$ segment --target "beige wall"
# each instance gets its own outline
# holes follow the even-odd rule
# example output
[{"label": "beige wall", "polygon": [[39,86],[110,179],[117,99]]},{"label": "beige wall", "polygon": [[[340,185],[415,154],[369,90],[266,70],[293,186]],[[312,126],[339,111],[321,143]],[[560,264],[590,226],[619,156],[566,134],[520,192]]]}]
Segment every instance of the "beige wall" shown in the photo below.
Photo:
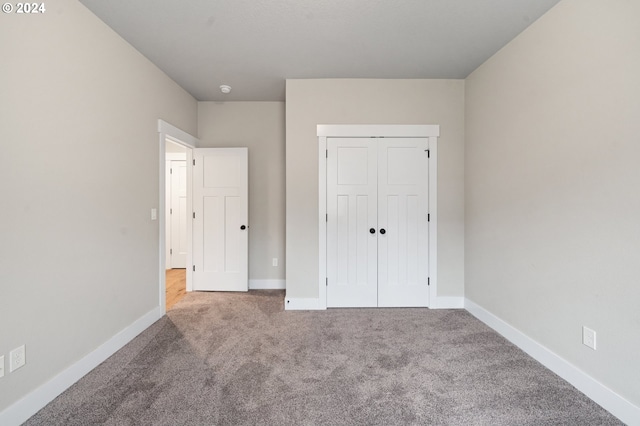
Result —
[{"label": "beige wall", "polygon": [[153,309],[159,304],[159,222],[150,220],[150,208],[159,208],[159,150],[157,119],[163,119],[195,135],[197,102],[77,1],[61,0],[48,4],[46,14],[30,16],[0,14],[0,138],[2,145],[0,160],[0,193],[3,199],[0,211],[0,289],[0,354],[4,354],[7,367],[9,351],[26,343],[26,366],[0,379],[0,411],[53,377]]},{"label": "beige wall", "polygon": [[286,93],[286,206],[287,293],[287,297],[318,298],[318,156],[316,125],[321,124],[439,124],[441,133],[438,147],[438,296],[462,296],[464,283],[464,195],[463,191],[464,161],[464,82],[460,80],[411,80],[328,79],[324,80],[287,80]]},{"label": "beige wall", "polygon": [[[285,108],[283,102],[198,102],[198,134],[201,141],[200,147],[249,147],[249,280],[285,279],[285,174],[284,166],[285,158]],[[280,264],[276,267],[272,266],[272,258],[278,258]]]},{"label": "beige wall", "polygon": [[[466,296],[638,406],[640,402],[640,371],[638,364],[640,349],[640,263],[637,258],[640,251],[640,77],[640,3],[636,1],[564,0],[473,73],[466,82]],[[597,332],[597,352],[581,345],[581,326],[588,326]]]}]

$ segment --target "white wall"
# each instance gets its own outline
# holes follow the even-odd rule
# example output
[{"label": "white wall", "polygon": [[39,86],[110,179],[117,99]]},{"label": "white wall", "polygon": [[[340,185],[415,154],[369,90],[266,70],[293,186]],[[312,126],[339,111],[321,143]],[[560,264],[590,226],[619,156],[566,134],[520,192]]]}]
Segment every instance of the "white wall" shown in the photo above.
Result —
[{"label": "white wall", "polygon": [[[640,77],[640,3],[636,1],[564,0],[468,77],[466,84],[466,270],[466,297],[553,351],[634,404],[640,407],[640,284],[640,224]],[[597,351],[581,345],[581,327],[585,325],[597,331]]]},{"label": "white wall", "polygon": [[[249,147],[249,280],[276,280],[283,281],[285,277],[285,193],[284,163],[285,159],[285,108],[283,102],[198,102],[198,133],[201,147]],[[279,258],[278,267],[272,266],[272,258]]]},{"label": "white wall", "polygon": [[163,119],[191,133],[196,133],[197,102],[77,1],[59,0],[46,4],[47,12],[41,15],[0,14],[0,139],[2,146],[0,161],[0,193],[3,201],[0,211],[0,288],[0,353],[7,358],[10,350],[26,343],[26,366],[0,379],[0,412],[29,393],[159,305],[159,222],[150,220],[150,209],[159,207],[159,150],[157,119]]},{"label": "white wall", "polygon": [[321,124],[439,124],[441,133],[438,146],[438,296],[462,296],[464,283],[464,151],[464,80],[388,80],[366,79],[327,79],[323,80],[287,80],[286,93],[286,205],[287,297],[302,298],[318,298],[318,155],[316,125]]}]

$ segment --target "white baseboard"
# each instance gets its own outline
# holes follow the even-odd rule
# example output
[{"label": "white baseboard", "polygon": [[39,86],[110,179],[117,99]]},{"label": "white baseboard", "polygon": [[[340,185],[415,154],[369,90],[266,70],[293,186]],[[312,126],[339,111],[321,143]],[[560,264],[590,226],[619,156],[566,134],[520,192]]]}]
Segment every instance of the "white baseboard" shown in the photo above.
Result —
[{"label": "white baseboard", "polygon": [[[293,298],[285,297],[285,310],[325,310],[326,306],[322,304],[319,298]],[[464,297],[437,297],[434,306],[431,306],[430,309],[464,309]]]},{"label": "white baseboard", "polygon": [[640,426],[640,407],[634,405],[575,366],[524,334],[520,331],[472,301],[465,299],[465,309],[473,315],[555,373],[578,389],[588,397],[604,408],[623,422],[630,426]]},{"label": "white baseboard", "polygon": [[258,279],[254,280],[249,280],[249,290],[282,290],[286,289],[286,281],[282,279]]},{"label": "white baseboard", "polygon": [[0,424],[9,426],[20,425],[32,416],[85,375],[125,345],[155,322],[162,316],[160,307],[157,307],[140,318],[93,351],[27,395],[10,406],[0,413]]},{"label": "white baseboard", "polygon": [[322,304],[319,298],[295,298],[285,297],[285,310],[326,310],[326,305]]},{"label": "white baseboard", "polygon": [[430,309],[464,309],[464,297],[458,297],[440,296],[436,297],[435,306],[430,306]]}]

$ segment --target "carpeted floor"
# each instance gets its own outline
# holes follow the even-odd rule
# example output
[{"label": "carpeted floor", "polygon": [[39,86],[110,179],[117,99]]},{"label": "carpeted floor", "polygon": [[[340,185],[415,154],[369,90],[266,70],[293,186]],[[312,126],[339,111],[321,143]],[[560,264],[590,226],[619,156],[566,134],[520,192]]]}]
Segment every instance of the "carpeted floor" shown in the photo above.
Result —
[{"label": "carpeted floor", "polygon": [[463,310],[393,309],[338,309],[316,312],[283,312],[284,291],[254,291],[244,294],[222,293],[190,293],[160,320],[26,422],[26,425],[373,425],[618,425],[623,423]]}]

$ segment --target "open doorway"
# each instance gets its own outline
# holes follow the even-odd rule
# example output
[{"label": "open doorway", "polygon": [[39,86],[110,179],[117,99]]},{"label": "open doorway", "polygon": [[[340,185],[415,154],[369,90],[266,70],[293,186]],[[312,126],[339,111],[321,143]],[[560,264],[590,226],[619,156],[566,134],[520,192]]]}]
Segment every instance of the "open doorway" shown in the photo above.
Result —
[{"label": "open doorway", "polygon": [[187,166],[191,164],[193,157],[193,150],[199,142],[196,138],[162,120],[158,120],[159,144],[160,150],[159,223],[159,305],[163,314],[172,306],[187,292],[192,291],[192,221],[188,219],[192,203],[192,190],[191,186],[192,168]]},{"label": "open doorway", "polygon": [[187,148],[168,139],[165,145],[165,241],[166,267],[165,271],[166,305],[166,310],[169,310],[186,295],[186,267],[188,247],[187,242],[187,221],[188,217],[187,198],[187,175],[186,154]]}]

